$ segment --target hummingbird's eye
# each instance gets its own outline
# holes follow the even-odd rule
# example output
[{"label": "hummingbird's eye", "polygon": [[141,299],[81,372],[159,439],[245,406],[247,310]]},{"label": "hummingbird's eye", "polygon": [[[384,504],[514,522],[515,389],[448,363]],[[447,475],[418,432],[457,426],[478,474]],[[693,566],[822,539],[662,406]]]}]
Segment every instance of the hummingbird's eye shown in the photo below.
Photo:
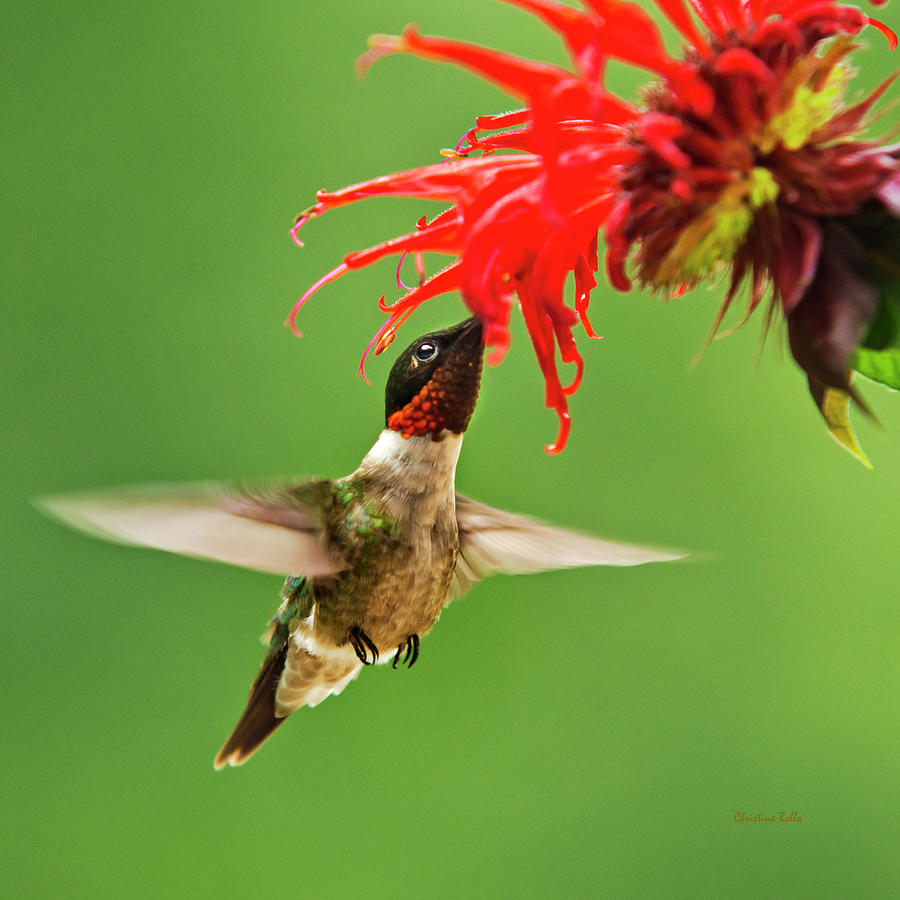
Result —
[{"label": "hummingbird's eye", "polygon": [[415,348],[414,355],[417,360],[424,363],[433,360],[436,356],[438,352],[438,347],[433,341],[424,341]]}]

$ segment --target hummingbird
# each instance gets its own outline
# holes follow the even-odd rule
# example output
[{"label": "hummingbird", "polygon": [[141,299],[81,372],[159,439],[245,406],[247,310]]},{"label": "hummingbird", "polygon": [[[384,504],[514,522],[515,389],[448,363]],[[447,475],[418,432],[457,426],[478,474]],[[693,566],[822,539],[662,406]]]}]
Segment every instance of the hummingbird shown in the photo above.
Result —
[{"label": "hummingbird", "polygon": [[282,602],[263,636],[266,652],[240,719],[214,759],[215,769],[244,764],[293,712],[342,692],[364,667],[386,662],[411,668],[419,657],[420,639],[432,629],[445,606],[492,573],[527,573],[577,566],[626,566],[680,558],[684,554],[593,538],[483,504],[455,492],[455,473],[462,443],[479,395],[483,353],[482,323],[475,317],[453,327],[428,333],[411,343],[394,362],[385,389],[385,426],[355,472],[333,480],[319,478],[263,488],[236,488],[213,484],[130,489],[53,497],[38,501],[41,507],[66,523],[108,539],[229,563],[287,577],[281,591]]}]

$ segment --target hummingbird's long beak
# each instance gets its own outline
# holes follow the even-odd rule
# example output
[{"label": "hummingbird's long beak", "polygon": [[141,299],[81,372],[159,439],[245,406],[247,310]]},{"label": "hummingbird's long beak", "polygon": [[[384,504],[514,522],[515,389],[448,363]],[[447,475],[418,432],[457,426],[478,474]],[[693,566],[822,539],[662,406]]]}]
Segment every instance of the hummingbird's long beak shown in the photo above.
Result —
[{"label": "hummingbird's long beak", "polygon": [[453,356],[457,357],[462,356],[473,362],[483,354],[483,326],[481,320],[477,317],[472,317],[459,324],[454,330],[456,334],[451,331]]},{"label": "hummingbird's long beak", "polygon": [[482,342],[483,334],[483,328],[481,320],[477,316],[473,316],[458,325],[459,333],[456,339],[458,341],[464,340]]}]

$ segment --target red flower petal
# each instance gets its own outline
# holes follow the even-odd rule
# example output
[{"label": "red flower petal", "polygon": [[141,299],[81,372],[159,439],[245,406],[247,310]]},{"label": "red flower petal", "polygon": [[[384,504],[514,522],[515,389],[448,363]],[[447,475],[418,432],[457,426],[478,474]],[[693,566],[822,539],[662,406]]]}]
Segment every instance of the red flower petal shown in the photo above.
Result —
[{"label": "red flower petal", "polygon": [[[360,62],[361,69],[384,56],[400,52],[458,65],[497,85],[527,105],[510,113],[479,117],[443,163],[376,178],[333,192],[321,192],[291,232],[294,238],[307,219],[368,197],[399,196],[433,199],[451,206],[413,231],[351,254],[302,296],[288,320],[293,328],[297,310],[321,285],[390,254],[416,253],[420,283],[392,305],[380,304],[389,317],[368,347],[379,353],[408,316],[426,299],[455,289],[483,323],[490,361],[497,362],[509,345],[509,318],[518,300],[546,385],[546,403],[558,413],[560,432],[551,452],[563,448],[570,425],[567,397],[579,387],[584,367],[572,333],[578,322],[595,338],[586,313],[598,266],[597,232],[605,231],[607,275],[615,288],[629,290],[629,259],[639,280],[678,295],[714,270],[730,267],[729,290],[715,327],[747,278],[751,281],[746,316],[762,302],[769,284],[786,314],[807,302],[809,286],[821,262],[821,218],[852,214],[873,195],[900,208],[894,152],[857,139],[866,114],[887,86],[844,110],[809,101],[819,90],[834,90],[836,68],[854,47],[849,37],[870,23],[892,39],[892,32],[854,8],[829,0],[661,0],[656,4],[690,47],[682,59],[669,56],[653,18],[638,4],[624,0],[585,0],[583,11],[554,0],[504,0],[540,18],[561,37],[572,59],[572,70],[457,41],[422,35],[409,26],[400,37],[376,36]],[[609,93],[602,80],[611,59],[646,69],[661,78],[640,109]],[[420,260],[425,252],[451,254],[459,260],[427,279]],[[564,387],[558,375],[558,362],[575,366],[574,379]],[[574,272],[575,303],[566,302],[565,285]]]}]

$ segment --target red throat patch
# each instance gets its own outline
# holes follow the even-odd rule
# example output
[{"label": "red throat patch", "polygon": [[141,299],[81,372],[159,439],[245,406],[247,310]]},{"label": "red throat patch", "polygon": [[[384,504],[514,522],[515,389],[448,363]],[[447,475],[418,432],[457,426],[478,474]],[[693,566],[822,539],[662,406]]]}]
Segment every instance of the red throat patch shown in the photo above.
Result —
[{"label": "red throat patch", "polygon": [[430,381],[402,408],[396,411],[388,418],[387,427],[400,433],[405,438],[430,434],[433,440],[438,440],[440,432],[446,429],[459,434],[466,430],[474,408],[477,395],[477,387],[472,391],[472,381],[477,382],[480,375],[480,365],[471,362],[464,365],[471,370],[471,378],[461,378],[454,365],[445,365],[435,371]]}]

